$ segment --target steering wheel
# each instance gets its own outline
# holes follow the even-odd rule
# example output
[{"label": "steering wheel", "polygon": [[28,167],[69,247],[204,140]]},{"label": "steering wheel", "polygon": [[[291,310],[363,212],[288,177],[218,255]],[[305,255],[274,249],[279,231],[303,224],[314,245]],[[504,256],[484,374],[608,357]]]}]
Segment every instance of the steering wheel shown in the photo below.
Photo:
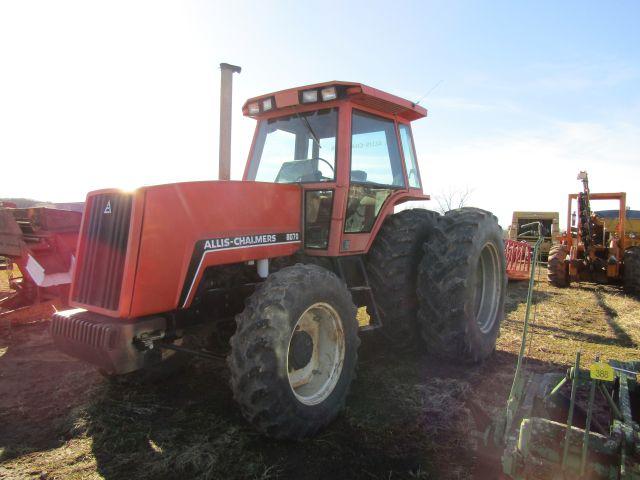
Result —
[{"label": "steering wheel", "polygon": [[335,170],[331,163],[324,159],[320,157],[315,157],[313,158],[321,161],[328,165],[332,172],[333,173],[335,174]]},{"label": "steering wheel", "polygon": [[[335,178],[335,170],[332,164],[326,160],[320,157],[314,157],[314,159],[324,162],[331,170],[332,174],[332,177]],[[320,171],[321,175],[321,180],[332,180],[332,178],[330,177],[325,177]]]},{"label": "steering wheel", "polygon": [[[318,160],[324,162],[330,168],[333,175],[334,178],[335,176],[335,170],[331,163],[327,161],[327,160],[320,157],[313,157],[312,160]],[[331,178],[329,177],[325,177],[321,175],[320,180],[331,180]],[[297,182],[301,182],[302,180],[302,176],[301,176],[295,181]],[[318,173],[322,173],[320,172],[318,171]]]},{"label": "steering wheel", "polygon": [[[335,170],[331,163],[327,161],[327,160],[320,157],[314,157],[310,160],[318,160],[324,162],[330,168],[333,175],[335,178]],[[321,175],[320,178],[322,180],[331,180],[331,178],[329,177],[325,177]],[[303,177],[304,176],[299,176],[296,181],[297,182],[301,182]],[[320,170],[317,172],[321,174]]]}]

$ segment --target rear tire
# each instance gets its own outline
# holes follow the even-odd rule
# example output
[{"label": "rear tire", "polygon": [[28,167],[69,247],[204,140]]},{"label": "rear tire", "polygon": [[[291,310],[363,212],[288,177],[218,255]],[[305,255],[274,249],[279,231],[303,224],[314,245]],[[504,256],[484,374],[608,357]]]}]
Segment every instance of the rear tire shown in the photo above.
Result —
[{"label": "rear tire", "polygon": [[351,383],[354,377],[359,343],[356,309],[346,285],[333,273],[318,266],[298,264],[271,274],[247,301],[245,310],[236,317],[237,331],[231,339],[231,353],[228,358],[231,375],[231,388],[244,416],[255,428],[269,436],[277,438],[300,439],[311,436],[334,419],[343,407]]},{"label": "rear tire", "polygon": [[635,295],[640,295],[640,247],[634,246],[628,249],[624,252],[623,263],[623,285],[626,292]]},{"label": "rear tire", "polygon": [[548,262],[548,273],[547,275],[549,283],[558,288],[564,288],[568,287],[570,283],[566,261],[568,250],[565,245],[553,245],[549,251]]},{"label": "rear tire", "polygon": [[430,239],[425,245],[425,253],[419,266],[418,277],[418,294],[420,305],[418,313],[422,336],[430,352],[447,359],[474,362],[482,361],[494,351],[497,337],[504,314],[504,304],[507,282],[502,231],[495,217],[489,212],[474,208],[462,208],[448,212],[440,219]]},{"label": "rear tire", "polygon": [[424,253],[422,246],[428,239],[440,215],[432,211],[421,209],[412,209],[399,212],[386,218],[368,254],[366,263],[370,284],[382,323],[381,332],[392,345],[399,348],[406,347],[412,344],[418,336],[418,329],[416,318],[418,303],[416,291],[417,279],[417,267]]}]

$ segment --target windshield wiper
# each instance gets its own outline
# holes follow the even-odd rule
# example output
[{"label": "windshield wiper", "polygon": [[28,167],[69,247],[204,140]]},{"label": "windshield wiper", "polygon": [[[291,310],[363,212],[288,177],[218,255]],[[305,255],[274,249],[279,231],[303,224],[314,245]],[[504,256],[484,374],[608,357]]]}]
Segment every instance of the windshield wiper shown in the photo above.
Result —
[{"label": "windshield wiper", "polygon": [[299,113],[296,113],[297,117],[303,121],[305,126],[312,137],[312,138],[319,148],[322,148],[320,144],[319,139],[313,130],[309,122],[306,117],[302,117]]}]

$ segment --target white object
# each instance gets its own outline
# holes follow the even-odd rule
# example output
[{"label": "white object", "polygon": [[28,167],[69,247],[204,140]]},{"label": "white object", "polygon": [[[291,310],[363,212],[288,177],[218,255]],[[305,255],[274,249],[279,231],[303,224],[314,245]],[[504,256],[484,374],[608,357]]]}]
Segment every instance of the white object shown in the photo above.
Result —
[{"label": "white object", "polygon": [[68,272],[57,273],[51,274],[47,274],[44,268],[39,264],[35,258],[28,254],[26,269],[33,281],[40,287],[49,287],[58,285],[71,284],[71,274],[75,258],[72,257],[72,260],[70,268]]},{"label": "white object", "polygon": [[257,270],[258,275],[262,278],[267,278],[267,277],[269,273],[269,260],[267,259],[259,259],[261,260],[257,260],[256,264]]}]

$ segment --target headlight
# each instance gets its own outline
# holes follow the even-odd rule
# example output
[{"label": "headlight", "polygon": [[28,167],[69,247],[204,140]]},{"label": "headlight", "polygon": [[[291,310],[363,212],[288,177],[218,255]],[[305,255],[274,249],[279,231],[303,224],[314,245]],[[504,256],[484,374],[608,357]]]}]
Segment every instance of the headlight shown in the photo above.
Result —
[{"label": "headlight", "polygon": [[260,112],[259,105],[258,103],[252,103],[248,105],[248,110],[250,115],[255,115],[259,113]]},{"label": "headlight", "polygon": [[326,101],[333,100],[337,98],[337,94],[336,89],[335,87],[328,87],[321,90],[322,101]]},{"label": "headlight", "polygon": [[305,103],[310,103],[317,102],[318,100],[318,91],[316,90],[308,90],[302,92],[302,102]]},{"label": "headlight", "polygon": [[267,111],[272,109],[273,107],[273,103],[271,98],[266,98],[262,103],[262,105],[263,111]]}]

